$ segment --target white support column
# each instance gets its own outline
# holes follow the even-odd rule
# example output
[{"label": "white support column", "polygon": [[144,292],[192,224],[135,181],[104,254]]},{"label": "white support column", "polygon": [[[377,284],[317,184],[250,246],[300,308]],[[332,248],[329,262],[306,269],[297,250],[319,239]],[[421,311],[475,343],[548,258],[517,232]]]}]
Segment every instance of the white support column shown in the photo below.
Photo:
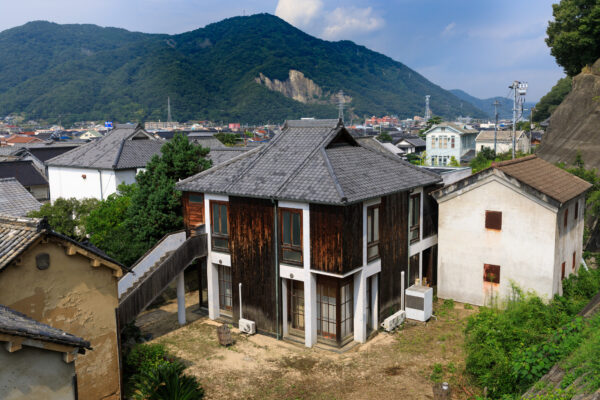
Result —
[{"label": "white support column", "polygon": [[305,347],[313,347],[317,342],[317,301],[316,278],[316,274],[309,273],[305,281],[304,294],[305,298]]},{"label": "white support column", "polygon": [[177,294],[178,316],[178,321],[180,325],[185,325],[186,321],[185,295],[185,289],[184,272],[182,271],[177,277]]},{"label": "white support column", "polygon": [[218,277],[218,272],[217,268],[209,259],[207,262],[207,278],[208,304],[209,318],[213,320],[217,319],[220,315],[219,308],[219,300]]},{"label": "white support column", "polygon": [[378,295],[379,281],[378,283],[379,274],[375,274],[371,280],[371,295],[372,317],[372,326],[376,331],[378,327]]},{"label": "white support column", "polygon": [[365,343],[367,338],[366,317],[366,278],[363,270],[361,270],[354,275],[354,340],[361,343]]},{"label": "white support column", "polygon": [[283,335],[284,337],[288,335],[288,314],[287,316],[288,310],[288,306],[287,308],[288,301],[287,297],[288,287],[288,279],[281,279],[282,285],[282,290],[281,295],[282,293],[282,317]]}]

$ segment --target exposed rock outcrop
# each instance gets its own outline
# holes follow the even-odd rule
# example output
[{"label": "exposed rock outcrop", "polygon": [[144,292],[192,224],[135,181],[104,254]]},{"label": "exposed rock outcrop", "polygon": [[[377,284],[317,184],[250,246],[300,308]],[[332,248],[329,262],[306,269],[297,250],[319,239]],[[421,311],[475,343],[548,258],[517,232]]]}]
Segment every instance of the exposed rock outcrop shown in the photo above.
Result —
[{"label": "exposed rock outcrop", "polygon": [[573,79],[573,88],[556,110],[552,113],[547,131],[537,152],[540,157],[550,162],[564,162],[572,165],[579,150],[582,154],[586,167],[594,167],[600,170],[600,58],[591,68],[587,68]]},{"label": "exposed rock outcrop", "polygon": [[[336,103],[337,99],[336,95],[324,90],[312,80],[308,78],[300,71],[290,69],[289,76],[284,82],[277,79],[271,79],[262,73],[255,79],[256,82],[265,86],[271,90],[279,92],[287,97],[303,103],[316,103],[320,104],[327,103]],[[347,104],[353,99],[349,96],[345,95],[344,100]]]}]

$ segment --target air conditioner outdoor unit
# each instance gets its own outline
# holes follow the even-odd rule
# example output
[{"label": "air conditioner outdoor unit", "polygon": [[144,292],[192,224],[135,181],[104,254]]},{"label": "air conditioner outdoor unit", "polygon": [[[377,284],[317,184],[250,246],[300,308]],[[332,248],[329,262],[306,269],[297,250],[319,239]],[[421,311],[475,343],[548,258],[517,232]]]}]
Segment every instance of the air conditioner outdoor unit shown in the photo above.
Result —
[{"label": "air conditioner outdoor unit", "polygon": [[424,322],[430,319],[432,314],[433,292],[433,288],[419,285],[414,285],[406,289],[405,294],[405,304],[406,316],[407,318]]},{"label": "air conditioner outdoor unit", "polygon": [[403,323],[406,317],[405,313],[406,312],[401,310],[397,312],[391,316],[387,318],[381,323],[381,327],[385,330],[389,332],[390,332],[396,328]]},{"label": "air conditioner outdoor unit", "polygon": [[256,322],[242,318],[240,319],[239,320],[239,331],[247,334],[255,334],[256,332],[256,328],[255,323]]},{"label": "air conditioner outdoor unit", "polygon": [[248,320],[243,318],[242,313],[242,283],[239,283],[239,290],[240,312],[240,318],[238,324],[240,332],[248,334],[255,334],[256,332],[256,325],[254,321]]}]

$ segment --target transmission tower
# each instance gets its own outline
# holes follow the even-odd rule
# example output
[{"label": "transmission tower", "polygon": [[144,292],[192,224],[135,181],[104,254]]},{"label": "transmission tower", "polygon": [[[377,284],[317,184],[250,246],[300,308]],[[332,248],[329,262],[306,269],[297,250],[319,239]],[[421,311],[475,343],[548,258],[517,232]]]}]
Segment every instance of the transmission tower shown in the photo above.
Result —
[{"label": "transmission tower", "polygon": [[171,114],[170,97],[168,97],[168,112],[167,123],[168,127],[169,125],[172,121]]},{"label": "transmission tower", "polygon": [[518,81],[514,81],[509,87],[513,92],[513,110],[512,133],[512,158],[515,159],[516,137],[516,124],[523,114],[523,105],[525,101],[525,96],[527,92],[528,84],[525,82]]},{"label": "transmission tower", "polygon": [[345,102],[343,90],[338,91],[338,119],[344,122],[344,112]]},{"label": "transmission tower", "polygon": [[497,138],[498,118],[498,112],[497,108],[501,103],[497,102],[499,101],[497,99],[492,105],[494,106],[495,112],[495,116],[494,135],[494,154],[496,154],[497,150]]},{"label": "transmission tower", "polygon": [[429,104],[430,104],[430,95],[426,95],[425,98],[425,121],[428,121],[430,118],[431,120],[431,112]]}]

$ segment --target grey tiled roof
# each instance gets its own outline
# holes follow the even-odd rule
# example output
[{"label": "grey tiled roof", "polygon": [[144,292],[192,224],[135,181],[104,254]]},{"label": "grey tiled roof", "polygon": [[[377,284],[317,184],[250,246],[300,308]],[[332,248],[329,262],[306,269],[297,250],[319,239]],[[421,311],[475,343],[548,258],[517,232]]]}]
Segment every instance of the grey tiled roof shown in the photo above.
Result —
[{"label": "grey tiled roof", "polygon": [[53,166],[107,169],[123,169],[144,167],[155,152],[158,145],[154,144],[135,144],[127,142],[147,142],[164,143],[145,132],[139,125],[121,124],[105,136],[46,161],[46,165]]},{"label": "grey tiled roof", "polygon": [[27,215],[30,211],[36,211],[40,209],[41,203],[36,200],[31,193],[26,190],[15,178],[0,178],[0,214],[3,214],[18,217]]},{"label": "grey tiled roof", "polygon": [[270,198],[329,204],[346,204],[439,182],[439,176],[419,169],[391,154],[380,153],[362,146],[349,134],[338,120],[298,120],[287,122],[282,132],[264,146],[250,151],[178,183],[178,190],[225,194],[238,196]]},{"label": "grey tiled roof", "polygon": [[93,246],[84,244],[66,236],[53,231],[48,225],[45,219],[34,218],[16,217],[0,214],[0,271],[25,251],[28,247],[34,243],[44,234],[53,236],[86,250],[91,253],[125,269],[123,265],[111,258],[101,251]]},{"label": "grey tiled roof", "polygon": [[401,141],[405,141],[411,145],[417,147],[424,147],[426,146],[426,142],[422,139],[419,137],[409,137],[401,140]]},{"label": "grey tiled roof", "polygon": [[91,349],[89,342],[83,339],[46,324],[37,321],[23,314],[0,304],[0,333],[17,336],[21,337],[64,345],[82,348]]},{"label": "grey tiled roof", "polygon": [[48,182],[44,175],[35,167],[32,161],[28,160],[13,160],[11,161],[4,161],[0,162],[0,178],[16,178],[24,187],[33,186],[48,185]]},{"label": "grey tiled roof", "polygon": [[[508,130],[497,130],[496,140],[499,142],[512,142],[512,131]],[[494,141],[494,130],[481,130],[476,139],[476,141]],[[524,133],[524,131],[516,131],[516,138],[518,141]]]},{"label": "grey tiled roof", "polygon": [[226,146],[215,137],[214,138],[213,133],[205,132],[199,133],[191,133],[188,135],[188,139],[193,142],[204,147],[207,147],[211,149],[226,148]]},{"label": "grey tiled roof", "polygon": [[[230,148],[224,147],[222,148],[211,148],[211,149],[207,157],[212,161],[214,166],[221,164],[235,157],[245,153],[251,149],[244,147],[234,147]],[[199,143],[203,146],[206,147],[203,143]]]}]

